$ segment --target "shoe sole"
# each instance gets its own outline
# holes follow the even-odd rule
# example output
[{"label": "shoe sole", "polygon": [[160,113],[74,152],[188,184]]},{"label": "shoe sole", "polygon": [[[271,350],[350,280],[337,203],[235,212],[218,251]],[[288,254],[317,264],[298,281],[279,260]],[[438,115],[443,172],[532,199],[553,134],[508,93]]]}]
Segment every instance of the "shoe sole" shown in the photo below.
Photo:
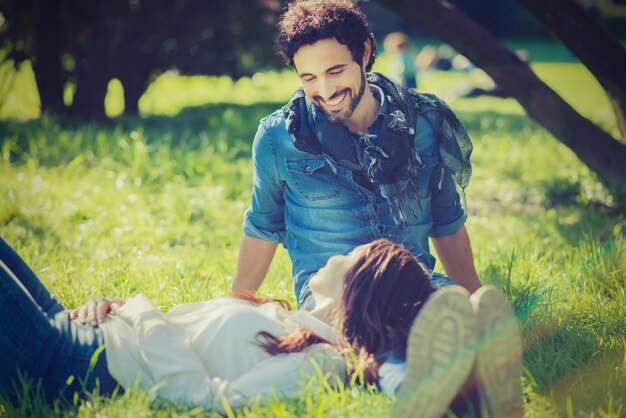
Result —
[{"label": "shoe sole", "polygon": [[435,292],[429,299],[419,313],[410,331],[407,350],[407,373],[398,393],[392,414],[393,417],[439,418],[447,411],[451,401],[465,383],[471,371],[475,358],[475,316],[466,290],[456,286],[449,286]]},{"label": "shoe sole", "polygon": [[493,286],[484,286],[471,296],[470,300],[476,312],[476,328],[478,335],[476,361],[476,369],[478,376],[484,415],[493,418],[505,417],[510,418],[523,417],[521,382],[521,370],[522,348],[519,327],[510,304],[502,292]]}]

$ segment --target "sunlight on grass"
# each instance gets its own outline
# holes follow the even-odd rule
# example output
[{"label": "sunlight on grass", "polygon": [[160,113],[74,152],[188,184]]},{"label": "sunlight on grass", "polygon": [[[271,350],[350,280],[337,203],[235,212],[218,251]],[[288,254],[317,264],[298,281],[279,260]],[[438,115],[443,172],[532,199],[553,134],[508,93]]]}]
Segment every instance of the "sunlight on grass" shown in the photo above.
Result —
[{"label": "sunlight on grass", "polygon": [[20,65],[18,71],[9,70],[13,64],[9,62],[3,62],[0,68],[3,72],[3,76],[8,71],[2,82],[9,83],[6,87],[3,85],[2,95],[0,98],[0,120],[5,119],[14,119],[23,121],[40,117],[40,101],[32,68],[31,63],[28,60]]},{"label": "sunlight on grass", "polygon": [[122,114],[124,109],[123,87],[119,79],[115,78],[110,81],[108,85],[107,94],[105,98],[105,105],[106,113],[108,117],[116,117]]},{"label": "sunlight on grass", "polygon": [[253,77],[244,77],[234,82],[228,77],[180,76],[174,72],[165,73],[157,78],[142,97],[140,101],[140,109],[142,113],[172,115],[178,113],[182,108],[213,103],[235,103],[244,105],[261,102],[269,102],[284,103],[289,99],[299,82],[291,70],[256,73]]},{"label": "sunlight on grass", "polygon": [[598,123],[605,129],[612,133],[617,137],[616,122],[608,97],[592,74],[583,66],[579,64],[547,63],[533,64],[533,69],[537,72],[538,76],[552,88],[566,101],[584,116]]}]

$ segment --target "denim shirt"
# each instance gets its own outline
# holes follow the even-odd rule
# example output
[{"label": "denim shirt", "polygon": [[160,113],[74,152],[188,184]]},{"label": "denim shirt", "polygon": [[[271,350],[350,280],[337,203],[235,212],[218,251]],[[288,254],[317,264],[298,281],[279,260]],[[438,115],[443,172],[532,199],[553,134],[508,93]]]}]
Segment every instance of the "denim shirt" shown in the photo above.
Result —
[{"label": "denim shirt", "polygon": [[[453,234],[464,225],[466,218],[452,174],[441,164],[436,135],[429,122],[421,114],[417,117],[414,140],[421,159],[418,176],[419,196],[411,202],[417,216],[409,216],[407,225],[397,224],[392,217],[388,202],[378,190],[371,191],[355,182],[352,170],[338,164],[325,153],[311,154],[297,149],[285,127],[284,109],[280,109],[261,120],[253,144],[254,179],[251,203],[244,216],[243,229],[246,236],[283,244],[286,248],[291,259],[295,292],[299,305],[310,295],[308,281],[333,255],[348,253],[355,247],[380,238],[403,244],[432,272],[436,259],[430,254],[428,238]],[[378,132],[381,119],[387,108],[387,98],[380,88],[370,85],[376,98],[381,102],[378,116],[367,133],[374,134]],[[435,171],[444,170],[444,176],[432,176]]]}]

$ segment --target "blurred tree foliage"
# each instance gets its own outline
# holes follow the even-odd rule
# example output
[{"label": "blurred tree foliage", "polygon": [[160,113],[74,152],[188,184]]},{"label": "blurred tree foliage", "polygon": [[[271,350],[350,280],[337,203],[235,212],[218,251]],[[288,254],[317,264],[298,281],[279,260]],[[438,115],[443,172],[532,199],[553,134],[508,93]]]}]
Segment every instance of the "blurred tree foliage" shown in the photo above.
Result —
[{"label": "blurred tree foliage", "polygon": [[[493,35],[500,38],[519,39],[551,39],[550,31],[530,12],[517,0],[448,0],[449,3],[486,29]],[[396,31],[406,32],[410,37],[429,37],[433,35],[412,23],[405,15],[391,11],[378,2],[371,0],[360,0],[359,4],[368,16],[373,31],[379,40],[387,34]],[[613,36],[620,39],[626,38],[626,0],[572,0],[578,3],[600,24]],[[412,2],[418,11],[420,7],[419,0]]]},{"label": "blurred tree foliage", "polygon": [[[190,0],[0,0],[0,44],[4,57],[18,64],[28,59],[32,61],[41,100],[42,111],[67,112],[91,119],[105,118],[104,101],[109,80],[117,77],[124,87],[125,113],[138,112],[138,100],[154,76],[172,67],[185,74],[229,75],[235,78],[251,74],[261,68],[278,65],[280,61],[271,47],[275,23],[282,4],[279,0],[240,0],[218,1]],[[63,92],[67,82],[76,86],[71,107],[67,110],[63,101]]]}]

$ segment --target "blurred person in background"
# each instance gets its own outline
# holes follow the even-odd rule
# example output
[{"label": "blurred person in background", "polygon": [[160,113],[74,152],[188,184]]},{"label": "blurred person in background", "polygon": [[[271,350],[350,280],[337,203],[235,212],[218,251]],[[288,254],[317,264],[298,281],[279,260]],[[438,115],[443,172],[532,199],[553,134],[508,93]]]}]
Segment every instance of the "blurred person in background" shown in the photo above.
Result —
[{"label": "blurred person in background", "polygon": [[393,32],[386,36],[383,43],[385,52],[389,54],[390,58],[390,63],[389,74],[390,78],[405,87],[415,89],[417,88],[417,68],[415,64],[416,56],[415,52],[411,47],[407,35],[401,32]]}]

